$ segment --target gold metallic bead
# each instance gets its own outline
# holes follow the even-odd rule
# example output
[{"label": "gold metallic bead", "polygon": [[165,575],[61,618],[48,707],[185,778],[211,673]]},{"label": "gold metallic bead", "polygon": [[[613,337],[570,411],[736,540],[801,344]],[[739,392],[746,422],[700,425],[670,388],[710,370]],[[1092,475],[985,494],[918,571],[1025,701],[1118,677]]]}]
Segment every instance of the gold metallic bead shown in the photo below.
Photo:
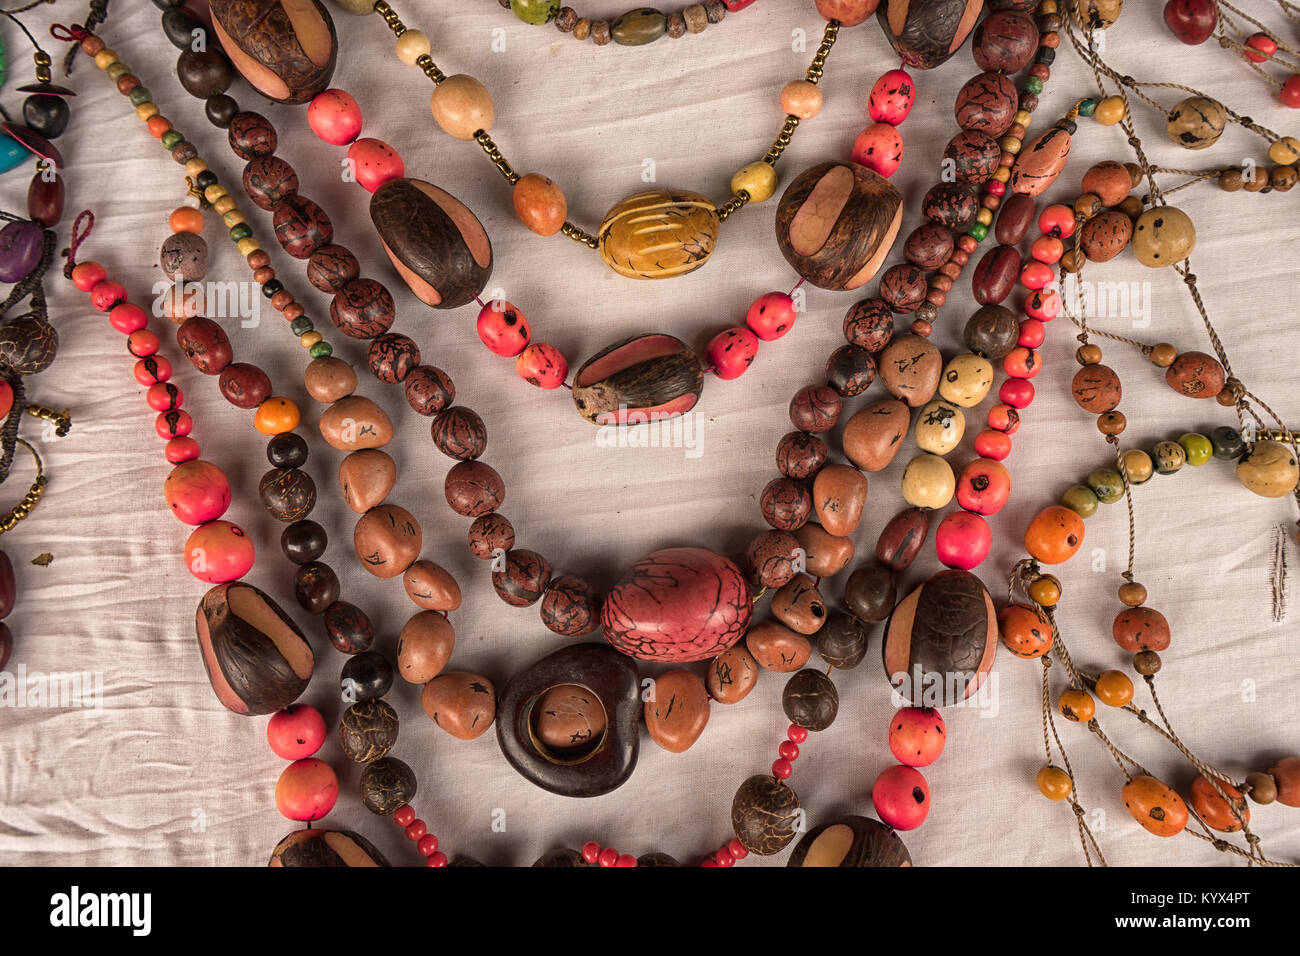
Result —
[{"label": "gold metallic bead", "polygon": [[322,340],[322,336],[319,331],[313,330],[301,335],[299,339],[302,347],[309,348]]},{"label": "gold metallic bead", "polygon": [[766,162],[756,161],[743,167],[732,176],[730,186],[732,192],[737,195],[743,190],[748,194],[751,202],[760,203],[771,197],[774,193],[778,184],[778,178],[774,168]]},{"label": "gold metallic bead", "polygon": [[218,200],[228,195],[228,190],[223,186],[218,183],[207,187],[204,191],[204,198],[210,203],[214,203]]},{"label": "gold metallic bead", "polygon": [[260,243],[252,237],[248,237],[237,242],[237,250],[241,256],[247,257],[250,254],[261,249]]},{"label": "gold metallic bead", "polygon": [[95,65],[102,70],[107,70],[108,67],[118,60],[116,52],[110,48],[105,47],[94,56]]}]

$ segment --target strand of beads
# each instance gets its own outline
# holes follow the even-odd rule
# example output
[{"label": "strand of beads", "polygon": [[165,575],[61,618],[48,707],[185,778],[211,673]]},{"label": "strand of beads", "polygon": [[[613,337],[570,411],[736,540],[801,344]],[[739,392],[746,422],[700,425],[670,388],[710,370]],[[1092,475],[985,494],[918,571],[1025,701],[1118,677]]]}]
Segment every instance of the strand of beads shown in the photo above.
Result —
[{"label": "strand of beads", "polygon": [[[642,7],[631,10],[612,20],[592,19],[580,16],[571,6],[561,6],[560,0],[497,0],[500,6],[511,11],[522,22],[533,25],[553,23],[560,32],[570,34],[579,41],[591,38],[594,45],[643,46],[665,36],[674,39],[701,33],[711,24],[720,23],[728,12],[737,12],[749,6],[755,0],[708,0],[704,3],[694,3],[677,12],[666,14],[654,8]],[[373,6],[372,0],[347,0],[343,6],[351,12],[368,13]]]},{"label": "strand of beads", "polygon": [[[1164,7],[1164,19],[1173,34],[1186,45],[1200,45],[1216,34],[1220,46],[1240,54],[1250,67],[1280,92],[1281,103],[1292,108],[1300,107],[1300,64],[1280,54],[1279,50],[1292,56],[1300,56],[1300,51],[1286,45],[1279,36],[1266,28],[1259,20],[1221,0],[1169,0]],[[1280,81],[1262,69],[1259,64],[1272,61],[1285,68],[1290,74],[1285,81]],[[1247,28],[1236,23],[1230,14],[1236,14],[1259,29],[1248,33]]]}]

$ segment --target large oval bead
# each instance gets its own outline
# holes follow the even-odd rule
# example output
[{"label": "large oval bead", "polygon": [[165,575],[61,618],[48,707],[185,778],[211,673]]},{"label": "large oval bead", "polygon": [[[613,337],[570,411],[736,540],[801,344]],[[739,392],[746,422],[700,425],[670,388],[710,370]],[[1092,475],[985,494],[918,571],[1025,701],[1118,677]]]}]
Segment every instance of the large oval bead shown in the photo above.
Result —
[{"label": "large oval bead", "polygon": [[905,67],[931,69],[940,65],[959,49],[971,32],[983,7],[983,0],[884,0],[877,9],[877,15],[886,36]]},{"label": "large oval bead", "polygon": [[482,292],[491,275],[493,262],[491,242],[481,223],[468,207],[439,187],[419,180],[402,178],[387,181],[374,192],[370,205],[370,216],[386,253],[405,282],[420,300],[435,308],[456,308],[471,301]]},{"label": "large oval bead", "polygon": [[209,7],[216,37],[234,65],[255,89],[276,102],[299,103],[307,102],[327,87],[335,66],[338,49],[337,39],[332,19],[320,0],[210,0]]},{"label": "large oval bead", "polygon": [[1054,127],[1047,130],[1028,143],[1019,153],[1008,184],[1014,193],[1034,197],[1039,195],[1052,185],[1062,172],[1070,155],[1071,145],[1071,135],[1064,129]]},{"label": "large oval bead", "polygon": [[656,189],[632,195],[621,201],[608,211],[597,233],[599,253],[607,265],[621,276],[637,279],[661,279],[686,274],[704,265],[714,250],[720,222],[717,210],[711,200],[699,194],[680,190]]},{"label": "large oval bead", "polygon": [[602,350],[581,366],[574,378],[572,396],[579,412],[586,420],[600,425],[645,422],[684,414],[696,405],[703,388],[703,369],[698,356],[688,345],[673,336],[658,333],[632,337]]}]

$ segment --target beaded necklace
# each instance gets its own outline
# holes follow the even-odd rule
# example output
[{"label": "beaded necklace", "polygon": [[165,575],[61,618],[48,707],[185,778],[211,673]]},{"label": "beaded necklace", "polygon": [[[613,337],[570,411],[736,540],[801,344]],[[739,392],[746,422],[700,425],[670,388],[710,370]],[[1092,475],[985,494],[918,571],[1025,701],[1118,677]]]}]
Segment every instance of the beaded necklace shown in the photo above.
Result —
[{"label": "beaded necklace", "polygon": [[[553,22],[558,30],[581,42],[589,37],[596,46],[614,44],[624,46],[643,46],[665,36],[674,39],[701,33],[711,24],[720,23],[728,12],[737,12],[751,5],[755,0],[709,0],[687,6],[682,11],[665,14],[654,8],[643,7],[630,10],[612,21],[582,17],[571,7],[561,5],[560,0],[497,0],[500,6],[511,11],[522,22],[532,25],[541,25]],[[372,0],[356,0],[345,5],[349,12],[369,13],[372,8]]]},{"label": "beaded necklace", "polygon": [[[1169,0],[1164,9],[1165,22],[1176,37],[1187,45],[1200,45],[1214,35],[1220,46],[1237,54],[1270,85],[1279,90],[1281,102],[1288,107],[1300,108],[1300,59],[1300,51],[1288,45],[1259,20],[1224,0]],[[1294,22],[1300,22],[1300,9],[1286,0],[1278,0],[1278,5],[1286,16]],[[1280,80],[1260,67],[1264,63],[1276,63],[1291,74],[1284,80]],[[1235,15],[1258,29],[1252,32],[1234,20]]]}]

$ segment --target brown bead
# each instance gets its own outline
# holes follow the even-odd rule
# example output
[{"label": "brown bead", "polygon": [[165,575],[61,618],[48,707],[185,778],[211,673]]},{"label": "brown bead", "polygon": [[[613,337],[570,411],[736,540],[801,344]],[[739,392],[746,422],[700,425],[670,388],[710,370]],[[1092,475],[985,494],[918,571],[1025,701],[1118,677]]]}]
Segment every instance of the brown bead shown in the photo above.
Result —
[{"label": "brown bead", "polygon": [[1134,221],[1141,215],[1145,208],[1141,199],[1136,196],[1128,196],[1115,208]]},{"label": "brown bead", "polygon": [[376,507],[361,517],[354,528],[354,546],[364,568],[376,577],[389,578],[402,574],[419,555],[422,545],[422,533],[418,521],[406,509],[390,504]]},{"label": "brown bead", "polygon": [[1093,343],[1081,346],[1076,351],[1076,359],[1079,364],[1086,366],[1099,364],[1103,357],[1101,348]]},{"label": "brown bead", "polygon": [[741,785],[733,799],[731,814],[732,826],[737,838],[749,852],[765,856],[780,852],[794,839],[803,817],[797,795],[791,787],[767,774],[759,774],[750,777]]},{"label": "brown bead", "polygon": [[487,464],[476,460],[459,462],[448,471],[445,480],[445,497],[452,510],[461,515],[476,518],[490,513],[499,508],[505,497],[505,485],[499,474]]},{"label": "brown bead", "polygon": [[1134,229],[1133,221],[1124,213],[1114,210],[1105,210],[1087,221],[1079,232],[1078,244],[1089,260],[1095,262],[1105,262],[1111,260],[1126,248],[1132,238]]},{"label": "brown bead", "polygon": [[1149,357],[1150,361],[1158,367],[1167,368],[1172,365],[1177,358],[1178,354],[1176,347],[1168,343],[1158,343],[1152,347]]},{"label": "brown bead", "polygon": [[1133,665],[1136,672],[1143,676],[1150,676],[1156,674],[1161,668],[1161,659],[1158,653],[1154,651],[1141,651],[1133,656]]},{"label": "brown bead", "polygon": [[827,616],[827,608],[814,580],[806,574],[798,574],[772,596],[771,613],[782,623],[800,634],[809,635],[816,633],[823,625]]},{"label": "brown bead", "polygon": [[820,522],[828,533],[839,536],[850,536],[857,528],[861,520],[866,499],[868,482],[865,476],[855,468],[840,464],[832,464],[824,467],[816,476],[813,487],[813,504]]},{"label": "brown bead", "polygon": [[708,693],[702,680],[693,672],[686,670],[673,670],[654,678],[652,698],[645,702],[644,715],[647,730],[651,739],[662,748],[672,753],[680,753],[690,748],[702,734],[709,717]]},{"label": "brown bead", "polygon": [[1104,208],[1099,197],[1095,194],[1085,193],[1075,200],[1073,207],[1077,217],[1081,216],[1086,221],[1100,213]]},{"label": "brown bead", "polygon": [[363,449],[351,453],[344,458],[339,467],[339,483],[345,501],[349,508],[358,514],[363,514],[384,501],[396,481],[396,464],[389,455],[379,449]]},{"label": "brown bead", "polygon": [[[754,536],[747,546],[743,560],[752,580],[764,587],[781,587],[795,575],[795,565],[801,545],[798,539],[788,532],[773,530]],[[812,526],[808,524],[801,531]]]},{"label": "brown bead", "polygon": [[532,709],[533,730],[538,740],[548,749],[563,755],[577,757],[590,750],[595,743],[601,740],[608,722],[604,707],[597,696],[585,687],[572,683],[553,686],[539,699]]},{"label": "brown bead", "polygon": [[[1100,414],[1112,411],[1119,405],[1122,397],[1121,383],[1117,374],[1107,366],[1098,364],[1085,364],[1074,376],[1071,385],[1071,393],[1076,403],[1084,410],[1093,414]],[[1096,348],[1096,346],[1086,346],[1083,348]]]},{"label": "brown bead", "polygon": [[390,419],[376,403],[362,396],[350,395],[335,402],[320,415],[319,428],[322,436],[334,448],[344,451],[382,447],[390,442],[393,434],[393,427]]},{"label": "brown bead", "polygon": [[515,544],[515,534],[512,524],[505,516],[495,513],[479,516],[472,524],[469,531],[469,547],[475,557],[485,560],[493,558],[498,552],[508,552]]},{"label": "brown bead", "polygon": [[1300,177],[1300,173],[1295,165],[1273,166],[1270,172],[1270,184],[1273,189],[1280,192],[1286,192],[1293,188]]},{"label": "brown bead", "polygon": [[855,547],[852,537],[832,535],[816,522],[809,522],[795,532],[796,545],[804,550],[806,571],[814,576],[822,578],[832,576],[844,568],[853,557]]},{"label": "brown bead", "polygon": [[1264,172],[1258,169],[1254,169],[1249,177],[1243,177],[1243,184],[1246,191],[1253,193],[1258,193],[1270,188],[1270,177]]},{"label": "brown bead", "polygon": [[461,593],[458,584],[453,576],[440,566],[429,560],[418,560],[411,564],[403,574],[403,586],[409,598],[420,608],[431,611],[450,611],[459,608],[461,604]]},{"label": "brown bead", "polygon": [[352,395],[356,388],[357,378],[355,371],[344,361],[331,355],[314,359],[309,364],[304,374],[304,383],[309,394],[317,401],[323,404],[330,404]]},{"label": "brown bead", "polygon": [[675,12],[668,15],[666,27],[666,33],[670,38],[677,39],[685,35],[687,31],[684,16],[679,12]]},{"label": "brown bead", "polygon": [[593,43],[599,46],[607,45],[611,39],[611,27],[609,22],[605,20],[596,20],[591,22],[590,33]]},{"label": "brown bead", "polygon": [[850,575],[845,585],[844,603],[854,616],[868,622],[879,622],[888,617],[895,605],[896,587],[893,572],[881,564],[870,564],[859,568]]},{"label": "brown bead", "polygon": [[1168,648],[1171,640],[1170,629],[1166,619],[1158,610],[1144,606],[1127,608],[1119,613],[1114,620],[1112,627],[1113,638],[1122,649],[1130,653],[1136,653],[1142,651],[1162,651]]},{"label": "brown bead", "polygon": [[592,24],[590,18],[580,17],[574,25],[572,33],[575,39],[580,41],[584,41],[590,36]]},{"label": "brown bead", "polygon": [[398,635],[397,650],[398,673],[407,681],[416,684],[425,684],[439,674],[449,661],[455,647],[455,631],[446,616],[433,611],[425,610],[417,613],[408,620]]},{"label": "brown bead", "polygon": [[811,656],[812,646],[808,639],[776,621],[765,621],[751,627],[745,637],[746,648],[762,668],[781,673],[797,671],[805,665]]},{"label": "brown bead", "polygon": [[1122,433],[1126,426],[1126,416],[1118,410],[1111,410],[1100,416],[1097,421],[1098,429],[1103,435],[1116,436]]},{"label": "brown bead", "polygon": [[710,662],[706,675],[706,685],[711,696],[720,703],[733,704],[743,700],[755,686],[760,672],[758,664],[745,646],[743,641],[726,650]]},{"label": "brown bead", "polygon": [[492,683],[481,675],[459,672],[442,673],[426,684],[421,695],[421,704],[427,715],[442,729],[458,739],[472,740],[486,732],[496,717],[496,695]]},{"label": "brown bead", "polygon": [[1124,604],[1131,607],[1141,606],[1146,600],[1148,592],[1142,584],[1135,582],[1127,582],[1118,589],[1119,600]]},{"label": "brown bead", "polygon": [[1086,262],[1086,257],[1081,250],[1075,249],[1070,249],[1065,252],[1059,261],[1061,268],[1068,273],[1077,273]]},{"label": "brown bead", "polygon": [[1275,780],[1270,774],[1261,772],[1253,772],[1246,775],[1245,782],[1248,788],[1247,794],[1252,801],[1260,805],[1269,805],[1277,800],[1277,784]]},{"label": "brown bead", "polygon": [[491,577],[493,586],[498,596],[507,604],[518,607],[528,606],[540,600],[549,585],[552,573],[551,565],[542,555],[527,549],[513,549],[508,552],[502,569],[493,571]]},{"label": "brown bead", "polygon": [[889,393],[913,408],[920,407],[930,401],[936,392],[942,370],[943,360],[938,348],[927,340],[916,335],[906,335],[894,339],[880,354],[879,364],[881,380]]},{"label": "brown bead", "polygon": [[1218,180],[1219,185],[1224,191],[1233,192],[1239,191],[1245,186],[1245,182],[1242,170],[1237,167],[1230,167],[1223,170],[1220,174]]},{"label": "brown bead", "polygon": [[842,438],[845,455],[857,466],[868,472],[877,472],[888,466],[902,447],[911,420],[907,405],[897,399],[891,398],[878,401],[859,410],[846,422]]},{"label": "brown bead", "polygon": [[552,577],[544,593],[539,606],[539,614],[543,623],[550,631],[564,636],[575,637],[590,633],[598,627],[602,603],[601,597],[593,586],[584,579],[572,574],[561,574]]},{"label": "brown bead", "polygon": [[1085,174],[1080,185],[1084,193],[1096,194],[1104,206],[1111,207],[1116,206],[1127,197],[1134,185],[1129,171],[1125,165],[1115,161],[1104,161],[1091,167]]}]

